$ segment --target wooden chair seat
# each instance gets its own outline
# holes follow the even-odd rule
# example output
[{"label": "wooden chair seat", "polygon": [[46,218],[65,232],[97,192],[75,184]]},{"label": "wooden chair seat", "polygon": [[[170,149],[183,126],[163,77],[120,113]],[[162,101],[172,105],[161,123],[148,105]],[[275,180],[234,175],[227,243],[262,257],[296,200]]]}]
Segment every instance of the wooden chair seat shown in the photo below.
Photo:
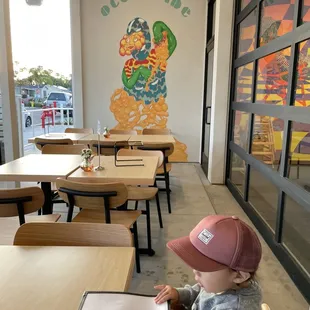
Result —
[{"label": "wooden chair seat", "polygon": [[158,191],[158,188],[152,187],[139,187],[129,186],[127,187],[128,191],[128,200],[132,201],[149,200],[153,199],[156,195]]},{"label": "wooden chair seat", "polygon": [[33,216],[26,216],[26,223],[31,222],[56,222],[60,219],[61,215],[59,214],[48,214],[50,215]]},{"label": "wooden chair seat", "polygon": [[[0,225],[1,229],[0,238],[0,245],[13,245],[14,238],[16,233],[20,226],[19,219],[18,217],[14,217],[10,218],[0,218]],[[61,216],[58,214],[52,214],[50,215],[35,216],[29,215],[30,216],[25,216],[26,223],[32,223],[37,222],[35,223],[46,222],[57,222]]]},{"label": "wooden chair seat", "polygon": [[[165,174],[164,173],[164,169],[163,165],[161,166],[156,170],[156,174],[159,175]],[[168,172],[170,172],[172,168],[172,167],[171,163],[167,163],[166,166],[167,173]]]},{"label": "wooden chair seat", "polygon": [[[120,224],[125,226],[126,228],[130,228],[137,220],[141,214],[141,211],[115,211],[111,210],[110,212],[111,218],[111,223],[114,224]],[[105,215],[104,211],[93,210],[87,209],[83,209],[73,218],[73,222],[96,223],[106,223]]]}]

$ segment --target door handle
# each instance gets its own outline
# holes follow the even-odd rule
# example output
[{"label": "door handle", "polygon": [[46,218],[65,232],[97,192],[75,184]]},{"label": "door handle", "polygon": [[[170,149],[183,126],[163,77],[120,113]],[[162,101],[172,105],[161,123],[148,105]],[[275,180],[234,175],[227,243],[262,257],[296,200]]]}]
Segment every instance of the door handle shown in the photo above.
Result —
[{"label": "door handle", "polygon": [[210,122],[208,122],[208,110],[210,109],[211,111],[211,105],[210,107],[206,107],[206,123],[205,121],[206,125],[210,125]]}]

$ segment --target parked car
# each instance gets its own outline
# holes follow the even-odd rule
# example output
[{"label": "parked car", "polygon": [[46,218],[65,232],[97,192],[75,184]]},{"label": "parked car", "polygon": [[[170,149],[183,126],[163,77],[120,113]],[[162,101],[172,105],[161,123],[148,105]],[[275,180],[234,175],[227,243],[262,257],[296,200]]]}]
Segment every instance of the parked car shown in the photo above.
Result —
[{"label": "parked car", "polygon": [[31,113],[26,110],[24,106],[22,108],[22,113],[24,117],[24,125],[26,128],[31,126],[32,124],[32,122]]},{"label": "parked car", "polygon": [[[48,97],[46,101],[46,106],[53,106],[54,104],[55,101],[56,103],[56,107],[59,108],[73,108],[72,98],[72,94],[71,93],[61,92],[51,92]],[[72,110],[70,110],[69,113],[70,116],[72,116]],[[67,113],[66,109],[65,111],[64,109],[64,115],[68,114]]]},{"label": "parked car", "polygon": [[29,104],[30,102],[30,101],[34,100],[34,97],[30,96],[26,94],[22,94],[21,99],[22,97],[22,103],[25,104]]}]

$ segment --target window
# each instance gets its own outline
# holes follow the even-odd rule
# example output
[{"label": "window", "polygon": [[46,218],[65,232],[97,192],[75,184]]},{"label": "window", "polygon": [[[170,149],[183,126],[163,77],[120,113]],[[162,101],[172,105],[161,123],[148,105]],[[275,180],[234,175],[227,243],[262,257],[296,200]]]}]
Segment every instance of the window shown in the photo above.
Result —
[{"label": "window", "polygon": [[249,119],[250,115],[248,113],[240,111],[234,111],[234,132],[233,139],[234,143],[235,143],[246,150],[248,145],[248,139],[249,123]]},{"label": "window", "polygon": [[310,277],[310,224],[309,226],[310,218],[310,210],[306,209],[300,205],[294,200],[286,195],[285,200],[284,217],[282,242],[292,254],[302,267],[308,274]]},{"label": "window", "polygon": [[256,102],[260,103],[282,105],[287,105],[287,90],[288,86],[289,64],[290,56],[291,52],[291,48],[287,48],[272,54],[266,56],[258,60],[257,80],[256,91]]},{"label": "window", "polygon": [[300,123],[296,122],[292,122],[291,128],[290,141],[290,152],[288,156],[288,177],[289,179],[310,192],[310,124]]},{"label": "window", "polygon": [[308,107],[310,104],[310,91],[309,87],[310,73],[310,40],[302,41],[298,46],[298,61],[296,71],[297,75],[296,79],[295,92],[295,98],[294,105],[300,107]]},{"label": "window", "polygon": [[301,15],[302,19],[302,23],[306,23],[310,21],[310,0],[303,0],[302,3],[302,13]]},{"label": "window", "polygon": [[260,30],[260,46],[266,45],[271,41],[287,33],[292,31],[293,27],[294,7],[295,0],[286,1],[280,0],[264,0],[262,3],[261,13]]},{"label": "window", "polygon": [[267,224],[271,229],[274,233],[276,226],[277,211],[278,201],[278,190],[276,186],[266,178],[263,174],[251,167],[250,174],[249,192],[249,196],[248,200],[256,211]]},{"label": "window", "polygon": [[249,4],[251,0],[241,0],[240,10],[241,9],[242,10]]},{"label": "window", "polygon": [[257,11],[255,8],[240,24],[239,27],[238,49],[238,57],[239,57],[249,52],[254,50],[255,46],[256,21]]},{"label": "window", "polygon": [[236,187],[240,192],[240,193],[243,197],[244,190],[245,178],[245,163],[237,154],[233,153],[232,152],[231,161],[231,166],[230,179],[231,181]]},{"label": "window", "polygon": [[238,68],[236,72],[236,76],[235,95],[235,101],[240,102],[251,102],[252,93],[253,77],[253,63],[249,63],[245,65]]},{"label": "window", "polygon": [[272,169],[277,170],[278,165],[280,158],[282,150],[283,138],[283,122],[279,119],[274,118],[269,116],[265,116],[255,115],[254,120],[252,136],[252,144],[251,153],[254,157],[270,167]]},{"label": "window", "polygon": [[[227,178],[228,187],[260,231],[307,300],[310,300],[310,181],[310,22],[310,0],[251,0],[239,2],[239,11],[235,19],[236,26],[234,53],[236,57],[233,61],[234,76],[232,86],[232,91],[229,136],[233,140],[228,143]],[[254,42],[257,36],[259,42]]]}]

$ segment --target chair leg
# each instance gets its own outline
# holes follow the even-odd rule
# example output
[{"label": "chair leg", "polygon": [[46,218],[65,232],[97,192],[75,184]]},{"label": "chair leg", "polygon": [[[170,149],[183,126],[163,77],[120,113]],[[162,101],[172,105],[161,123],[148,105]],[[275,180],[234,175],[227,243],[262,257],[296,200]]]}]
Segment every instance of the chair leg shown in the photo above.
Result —
[{"label": "chair leg", "polygon": [[170,186],[169,177],[168,173],[165,173],[165,183],[166,189],[167,199],[168,207],[168,211],[171,215],[171,209],[170,194]]},{"label": "chair leg", "polygon": [[159,198],[158,191],[156,195],[156,200],[157,208],[158,216],[160,228],[163,228],[163,224],[162,219],[161,210]]},{"label": "chair leg", "polygon": [[153,256],[152,244],[151,237],[151,228],[150,211],[150,203],[147,199],[146,202],[146,212],[147,230],[147,238],[148,254],[149,256]]},{"label": "chair leg", "polygon": [[135,204],[135,210],[138,210],[138,201],[136,201]]},{"label": "chair leg", "polygon": [[138,236],[137,224],[136,221],[133,225],[133,229],[134,241],[135,249],[136,265],[136,269],[137,273],[139,273],[141,272],[140,261],[139,247]]},{"label": "chair leg", "polygon": [[69,207],[67,217],[67,222],[72,222],[73,212],[74,206],[70,206],[69,204]]},{"label": "chair leg", "polygon": [[39,217],[42,213],[42,211],[41,207],[38,211],[38,212]]}]

